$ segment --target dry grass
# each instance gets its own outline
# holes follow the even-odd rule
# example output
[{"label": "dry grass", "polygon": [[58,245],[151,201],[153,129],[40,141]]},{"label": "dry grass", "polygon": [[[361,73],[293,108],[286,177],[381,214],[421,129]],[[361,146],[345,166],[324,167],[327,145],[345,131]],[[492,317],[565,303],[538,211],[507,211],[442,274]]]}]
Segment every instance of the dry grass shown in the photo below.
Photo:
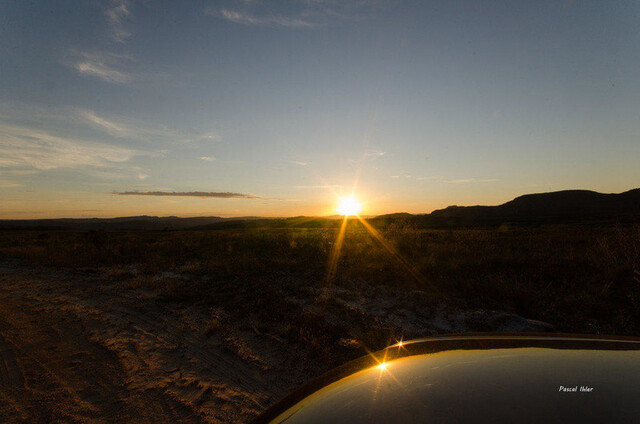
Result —
[{"label": "dry grass", "polygon": [[[470,307],[497,308],[554,324],[559,331],[640,335],[640,226],[586,227],[559,226],[535,228],[452,230],[422,230],[399,224],[390,225],[381,233],[424,278],[416,280],[356,222],[351,222],[347,231],[334,285],[348,289],[357,297],[359,284],[427,291],[435,301],[445,299]],[[327,347],[339,344],[345,332],[340,324],[328,324],[288,298],[300,289],[323,288],[329,258],[336,235],[336,228],[260,228],[197,231],[145,232],[8,231],[0,233],[0,255],[54,266],[101,268],[123,282],[123,287],[157,290],[167,301],[202,302],[219,305],[239,316],[252,316],[255,322],[278,323],[280,330],[276,336],[303,343],[316,355],[328,355]],[[372,344],[383,344],[384,334],[372,335]],[[212,324],[211,331],[220,331],[222,324]],[[357,317],[345,317],[352,326]],[[362,323],[362,334],[366,334],[366,324]],[[331,307],[329,300],[322,307]]]}]

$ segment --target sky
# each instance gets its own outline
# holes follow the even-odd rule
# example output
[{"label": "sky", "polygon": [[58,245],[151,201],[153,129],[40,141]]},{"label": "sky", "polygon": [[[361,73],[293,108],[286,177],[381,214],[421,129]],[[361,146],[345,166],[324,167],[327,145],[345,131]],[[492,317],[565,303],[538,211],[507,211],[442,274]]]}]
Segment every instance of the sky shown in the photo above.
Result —
[{"label": "sky", "polygon": [[0,3],[0,218],[107,217],[136,215],[217,216],[285,216],[333,214],[338,197],[355,193],[368,215],[396,212],[424,213],[451,205],[500,204],[522,194],[570,189],[622,192],[640,185],[640,1],[525,1],[259,0],[199,1],[122,0],[44,1],[8,0]]}]

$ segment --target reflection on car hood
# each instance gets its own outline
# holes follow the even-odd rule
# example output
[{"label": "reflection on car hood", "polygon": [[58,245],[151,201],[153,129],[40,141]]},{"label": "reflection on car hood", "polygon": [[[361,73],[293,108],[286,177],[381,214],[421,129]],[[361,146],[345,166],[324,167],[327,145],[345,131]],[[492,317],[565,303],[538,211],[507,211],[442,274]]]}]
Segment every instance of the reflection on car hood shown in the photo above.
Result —
[{"label": "reflection on car hood", "polygon": [[559,422],[637,422],[640,409],[640,339],[598,336],[560,335],[456,335],[417,340],[393,346],[345,365],[312,382],[267,410],[256,422],[285,423],[412,423]]}]

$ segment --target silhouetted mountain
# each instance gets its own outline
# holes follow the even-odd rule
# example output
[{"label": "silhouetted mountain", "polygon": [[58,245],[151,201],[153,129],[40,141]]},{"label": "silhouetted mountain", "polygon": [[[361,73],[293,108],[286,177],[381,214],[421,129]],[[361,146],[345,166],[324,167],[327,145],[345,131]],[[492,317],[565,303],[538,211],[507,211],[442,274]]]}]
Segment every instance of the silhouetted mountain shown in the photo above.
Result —
[{"label": "silhouetted mountain", "polygon": [[420,216],[419,220],[428,225],[473,225],[513,223],[553,223],[597,221],[610,222],[619,222],[640,221],[640,189],[636,189],[618,194],[604,194],[586,190],[570,190],[546,193],[524,195],[498,206],[474,206],[468,207],[450,206],[444,209],[434,211],[430,214]]}]

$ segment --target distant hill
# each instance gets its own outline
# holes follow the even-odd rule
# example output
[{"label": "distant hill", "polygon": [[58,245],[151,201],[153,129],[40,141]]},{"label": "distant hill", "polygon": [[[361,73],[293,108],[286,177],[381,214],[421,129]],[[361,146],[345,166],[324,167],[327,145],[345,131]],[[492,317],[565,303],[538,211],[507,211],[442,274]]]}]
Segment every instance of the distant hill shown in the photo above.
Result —
[{"label": "distant hill", "polygon": [[[420,228],[442,228],[509,225],[532,225],[562,223],[619,223],[640,222],[640,189],[635,189],[619,194],[604,194],[586,190],[570,190],[546,193],[524,195],[498,206],[452,206],[425,214],[396,213],[366,218],[380,228],[393,223],[407,223]],[[214,216],[185,218],[175,217],[135,216],[116,218],[9,220],[0,220],[0,229],[27,229],[46,230],[65,229],[88,230],[190,230],[271,227],[276,228],[335,228],[341,225],[341,216],[320,217],[263,218],[257,217],[222,218]]]},{"label": "distant hill", "polygon": [[450,206],[444,209],[434,211],[430,214],[414,216],[423,224],[433,226],[502,224],[507,223],[521,224],[587,222],[632,222],[640,221],[640,189],[636,189],[618,194],[604,194],[586,190],[568,190],[555,192],[523,195],[501,205],[495,206],[472,206],[468,207]]}]

